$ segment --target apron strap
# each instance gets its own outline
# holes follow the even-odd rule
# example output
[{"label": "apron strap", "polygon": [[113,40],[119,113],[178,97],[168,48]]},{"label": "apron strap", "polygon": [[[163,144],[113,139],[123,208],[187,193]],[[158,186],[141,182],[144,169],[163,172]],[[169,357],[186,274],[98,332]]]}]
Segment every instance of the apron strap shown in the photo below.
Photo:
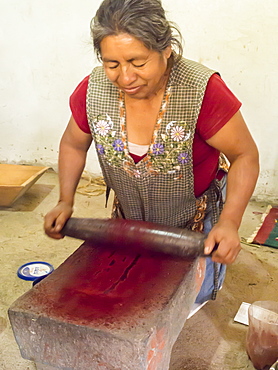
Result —
[{"label": "apron strap", "polygon": [[[223,205],[224,205],[222,193],[221,189],[221,185],[219,180],[215,179],[212,184],[211,188],[211,192],[212,216],[212,220],[213,226],[216,224],[223,209]],[[218,263],[214,262],[214,286],[211,297],[211,300],[215,300],[219,289],[219,277],[220,267]]]}]

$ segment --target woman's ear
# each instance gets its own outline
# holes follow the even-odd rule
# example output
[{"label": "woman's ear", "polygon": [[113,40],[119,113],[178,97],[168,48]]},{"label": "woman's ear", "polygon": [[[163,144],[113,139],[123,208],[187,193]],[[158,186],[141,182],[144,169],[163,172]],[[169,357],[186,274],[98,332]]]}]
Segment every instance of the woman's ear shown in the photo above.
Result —
[{"label": "woman's ear", "polygon": [[168,59],[169,59],[172,54],[172,48],[173,47],[169,46],[163,51],[165,57]]}]

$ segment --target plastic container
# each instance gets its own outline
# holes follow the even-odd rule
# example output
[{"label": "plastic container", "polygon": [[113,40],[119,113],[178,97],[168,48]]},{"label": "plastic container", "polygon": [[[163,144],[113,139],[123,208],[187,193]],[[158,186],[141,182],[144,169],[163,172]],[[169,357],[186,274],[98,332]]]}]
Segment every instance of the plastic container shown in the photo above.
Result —
[{"label": "plastic container", "polygon": [[24,280],[33,281],[34,281],[39,278],[45,277],[51,273],[54,269],[54,267],[50,264],[46,262],[40,261],[36,261],[34,262],[30,262],[23,265],[18,269],[17,273],[18,277]]},{"label": "plastic container", "polygon": [[254,366],[258,370],[268,370],[275,363],[278,358],[278,302],[268,301],[255,301],[248,309],[249,326],[247,334],[246,347],[248,355]]}]

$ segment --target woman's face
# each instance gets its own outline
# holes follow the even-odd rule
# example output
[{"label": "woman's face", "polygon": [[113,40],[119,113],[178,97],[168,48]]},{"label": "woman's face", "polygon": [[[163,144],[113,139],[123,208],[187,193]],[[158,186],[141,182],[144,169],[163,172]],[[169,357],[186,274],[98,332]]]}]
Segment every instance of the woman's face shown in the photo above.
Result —
[{"label": "woman's face", "polygon": [[169,47],[161,53],[146,48],[142,42],[130,35],[125,33],[123,34],[108,36],[103,39],[100,45],[101,51],[101,55],[105,72],[109,80],[116,86],[131,98],[140,99],[147,99],[157,94],[160,90],[165,88],[168,76],[167,66],[169,58],[171,54],[171,47]]}]

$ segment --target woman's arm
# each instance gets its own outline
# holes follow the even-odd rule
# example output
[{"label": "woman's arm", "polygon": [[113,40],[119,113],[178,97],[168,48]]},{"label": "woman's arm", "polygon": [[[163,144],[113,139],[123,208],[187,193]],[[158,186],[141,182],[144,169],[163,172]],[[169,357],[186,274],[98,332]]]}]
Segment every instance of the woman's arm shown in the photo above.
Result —
[{"label": "woman's arm", "polygon": [[56,239],[62,238],[60,232],[66,221],[71,215],[73,211],[74,198],[76,189],[85,165],[87,153],[92,141],[91,135],[83,132],[76,123],[72,116],[63,135],[60,143],[59,158],[59,175],[60,195],[58,203],[45,217],[44,227],[47,235]]},{"label": "woman's arm", "polygon": [[238,111],[216,134],[206,142],[226,155],[231,165],[228,173],[227,182],[227,194],[226,201],[218,222],[211,230],[205,243],[205,253],[209,254],[212,250],[215,244],[219,244],[218,248],[213,254],[212,261],[228,264],[234,262],[241,248],[238,233],[238,229],[241,223],[243,214],[255,187],[259,172],[259,157],[257,148],[253,140],[240,112]]}]

